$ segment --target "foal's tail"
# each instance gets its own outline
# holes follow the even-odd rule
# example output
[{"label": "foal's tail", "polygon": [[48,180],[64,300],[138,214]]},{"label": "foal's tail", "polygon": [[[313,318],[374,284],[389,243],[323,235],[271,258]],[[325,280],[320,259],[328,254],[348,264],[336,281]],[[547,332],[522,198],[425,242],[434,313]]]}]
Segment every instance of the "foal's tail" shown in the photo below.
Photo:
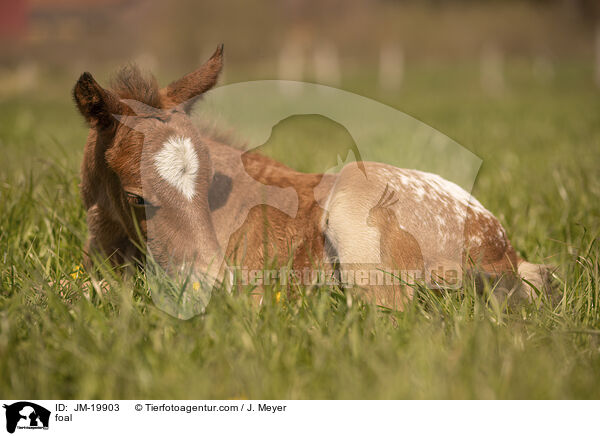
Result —
[{"label": "foal's tail", "polygon": [[540,264],[534,264],[519,258],[517,272],[522,281],[521,290],[526,298],[533,300],[541,293],[543,293],[550,297],[553,297],[556,290],[552,278],[554,272],[557,268],[550,265]]}]

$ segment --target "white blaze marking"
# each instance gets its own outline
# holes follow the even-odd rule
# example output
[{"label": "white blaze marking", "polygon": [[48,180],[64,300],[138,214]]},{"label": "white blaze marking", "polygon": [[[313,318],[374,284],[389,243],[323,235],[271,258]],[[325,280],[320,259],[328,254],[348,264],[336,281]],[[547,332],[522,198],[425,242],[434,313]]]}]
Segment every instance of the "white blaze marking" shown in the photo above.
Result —
[{"label": "white blaze marking", "polygon": [[187,137],[176,136],[172,136],[165,142],[163,147],[154,159],[155,166],[161,177],[178,190],[190,201],[195,194],[195,181],[199,165],[198,158],[191,139]]}]

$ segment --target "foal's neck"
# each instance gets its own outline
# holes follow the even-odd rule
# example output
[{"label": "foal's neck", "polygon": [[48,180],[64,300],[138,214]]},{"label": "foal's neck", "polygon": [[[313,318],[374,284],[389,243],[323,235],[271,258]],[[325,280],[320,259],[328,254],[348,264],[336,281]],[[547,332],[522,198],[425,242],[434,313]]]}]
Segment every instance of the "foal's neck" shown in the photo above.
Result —
[{"label": "foal's neck", "polygon": [[256,190],[260,190],[266,186],[281,188],[292,188],[297,192],[300,201],[306,204],[316,201],[320,203],[326,198],[335,181],[336,175],[331,174],[303,173],[295,170],[274,159],[255,150],[246,151],[216,140],[208,140],[206,143],[209,149],[213,171],[213,181],[221,174],[230,178],[234,187],[233,194],[248,193]]}]

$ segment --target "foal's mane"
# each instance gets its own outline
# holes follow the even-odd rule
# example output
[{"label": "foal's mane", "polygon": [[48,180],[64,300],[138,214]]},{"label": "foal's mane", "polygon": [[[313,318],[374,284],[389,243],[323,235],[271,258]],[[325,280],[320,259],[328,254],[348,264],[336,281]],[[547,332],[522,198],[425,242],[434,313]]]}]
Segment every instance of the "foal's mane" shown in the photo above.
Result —
[{"label": "foal's mane", "polygon": [[161,103],[159,93],[159,86],[155,77],[150,73],[142,73],[139,67],[135,64],[131,63],[120,69],[112,78],[110,84],[113,91],[122,99],[135,100],[155,108],[161,108]]},{"label": "foal's mane", "polygon": [[[138,101],[152,107],[157,108],[161,108],[161,103],[159,91],[160,88],[154,75],[148,72],[142,72],[140,68],[135,63],[131,63],[119,69],[110,81],[110,88],[117,94],[120,99]],[[223,144],[227,144],[237,149],[246,150],[246,144],[237,139],[231,132],[220,130],[212,121],[195,119],[196,125],[203,134],[215,141]]]}]

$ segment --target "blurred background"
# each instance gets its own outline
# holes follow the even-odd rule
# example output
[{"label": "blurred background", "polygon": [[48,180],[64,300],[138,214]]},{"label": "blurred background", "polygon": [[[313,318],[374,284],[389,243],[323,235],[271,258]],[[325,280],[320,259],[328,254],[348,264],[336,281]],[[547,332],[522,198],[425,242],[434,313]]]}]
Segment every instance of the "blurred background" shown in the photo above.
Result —
[{"label": "blurred background", "polygon": [[[225,43],[227,63],[222,83],[258,79],[287,79],[313,81],[385,98],[387,92],[400,92],[412,72],[423,74],[443,70],[445,75],[469,73],[469,89],[498,95],[509,90],[512,73],[537,83],[552,82],[558,65],[566,65],[584,71],[580,78],[591,86],[600,86],[600,2],[593,0],[470,1],[448,0],[412,1],[388,0],[256,1],[252,2],[179,0],[168,2],[152,0],[0,0],[0,97],[33,89],[46,79],[58,76],[73,79],[86,69],[102,78],[119,65],[133,61],[167,79],[196,67],[211,54],[218,43]],[[433,88],[448,79],[443,76],[429,82]]]}]

